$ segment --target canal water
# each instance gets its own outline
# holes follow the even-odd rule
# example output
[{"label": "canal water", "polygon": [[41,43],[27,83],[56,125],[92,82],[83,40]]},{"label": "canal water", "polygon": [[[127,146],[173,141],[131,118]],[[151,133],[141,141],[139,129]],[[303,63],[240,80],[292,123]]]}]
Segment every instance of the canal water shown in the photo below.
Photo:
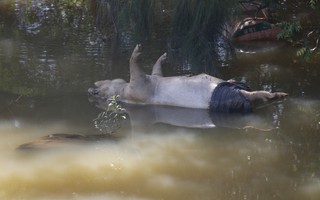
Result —
[{"label": "canal water", "polygon": [[[220,114],[210,115],[202,110],[149,106],[128,106],[129,122],[111,134],[105,135],[95,128],[94,120],[104,110],[106,103],[88,100],[87,90],[97,80],[118,78],[129,79],[128,61],[135,44],[130,39],[119,46],[98,34],[95,29],[93,13],[90,6],[76,6],[58,5],[49,1],[35,1],[0,1],[0,191],[0,199],[15,200],[79,199],[94,200],[110,199],[115,200],[145,200],[149,199],[182,200],[200,199],[207,200],[239,200],[264,199],[299,200],[304,199],[315,200],[320,198],[320,92],[319,65],[302,61],[295,57],[296,50],[287,45],[271,42],[249,44],[237,48],[237,59],[223,64],[218,69],[220,78],[246,81],[254,89],[262,89],[271,91],[285,91],[290,95],[287,99],[261,106],[251,115],[230,115]],[[154,62],[166,49],[163,39],[155,37],[145,45],[141,65],[146,72],[150,72]],[[169,61],[164,70],[166,76],[181,74],[181,70],[172,70]],[[75,15],[70,15],[70,8]],[[80,9],[88,9],[84,13]]]}]

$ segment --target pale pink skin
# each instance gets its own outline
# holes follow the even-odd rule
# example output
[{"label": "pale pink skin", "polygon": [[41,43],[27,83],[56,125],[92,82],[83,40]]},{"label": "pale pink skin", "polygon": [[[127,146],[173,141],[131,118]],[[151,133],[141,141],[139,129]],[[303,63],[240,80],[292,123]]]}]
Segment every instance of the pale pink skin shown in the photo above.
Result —
[{"label": "pale pink skin", "polygon": [[[130,60],[130,79],[129,83],[121,79],[99,81],[95,83],[98,92],[98,96],[104,98],[108,98],[114,95],[119,95],[120,101],[133,104],[163,105],[189,108],[208,109],[212,93],[212,92],[219,83],[224,82],[224,80],[213,77],[206,74],[202,74],[190,77],[184,76],[163,77],[161,68],[163,63],[167,57],[166,53],[160,56],[153,67],[152,74],[148,75],[143,72],[139,66],[138,61],[139,57],[141,54],[141,46],[137,45],[133,51]],[[276,92],[272,93],[267,91],[250,91],[240,90],[245,97],[252,102],[258,100],[266,101],[287,96],[288,94],[281,92]]]}]

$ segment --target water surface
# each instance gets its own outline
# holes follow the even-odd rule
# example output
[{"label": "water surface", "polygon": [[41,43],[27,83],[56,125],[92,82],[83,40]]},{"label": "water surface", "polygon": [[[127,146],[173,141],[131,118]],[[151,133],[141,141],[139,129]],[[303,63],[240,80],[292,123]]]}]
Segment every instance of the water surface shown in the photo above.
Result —
[{"label": "water surface", "polygon": [[[129,79],[128,61],[134,41],[115,49],[110,42],[101,40],[94,30],[94,25],[79,28],[76,23],[78,18],[74,17],[70,25],[63,16],[60,26],[40,16],[53,16],[58,9],[52,4],[41,4],[41,1],[32,1],[32,6],[21,1],[0,1],[0,104],[0,199],[136,199],[142,200],[149,199],[218,199],[319,199],[320,195],[320,119],[319,66],[298,61],[295,57],[295,49],[281,45],[275,47],[268,43],[262,44],[263,48],[249,47],[238,51],[237,59],[219,68],[220,78],[246,81],[252,88],[288,92],[291,96],[285,100],[260,108],[253,115],[241,116],[220,115],[210,116],[205,112],[193,110],[162,107],[129,107],[130,125],[125,126],[115,132],[113,137],[87,141],[71,140],[60,141],[57,145],[40,145],[44,148],[32,150],[15,150],[22,144],[38,140],[44,136],[57,133],[78,134],[89,136],[102,134],[94,126],[93,121],[102,110],[100,105],[89,102],[86,92],[95,80],[117,78]],[[166,47],[156,39],[146,46],[142,66],[149,73],[153,63]],[[29,21],[20,16],[24,12],[36,13],[39,20]],[[181,73],[169,69],[170,62],[165,69],[167,76]],[[82,19],[89,21],[94,19],[88,10]]]}]

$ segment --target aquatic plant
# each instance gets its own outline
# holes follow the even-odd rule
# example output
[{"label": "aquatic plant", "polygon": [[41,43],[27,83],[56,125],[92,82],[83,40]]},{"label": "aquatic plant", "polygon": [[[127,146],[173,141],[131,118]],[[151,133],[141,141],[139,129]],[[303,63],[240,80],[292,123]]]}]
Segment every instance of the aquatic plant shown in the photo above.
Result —
[{"label": "aquatic plant", "polygon": [[95,128],[96,128],[103,134],[111,134],[118,130],[120,128],[121,128],[124,123],[128,118],[128,114],[126,111],[117,101],[118,96],[113,95],[109,100],[108,98],[108,105],[105,111],[102,112],[93,120]]}]

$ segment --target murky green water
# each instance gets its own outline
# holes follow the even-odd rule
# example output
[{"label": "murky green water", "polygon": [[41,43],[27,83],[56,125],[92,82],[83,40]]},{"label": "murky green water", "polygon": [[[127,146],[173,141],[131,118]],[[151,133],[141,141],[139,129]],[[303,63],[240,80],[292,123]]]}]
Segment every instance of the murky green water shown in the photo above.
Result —
[{"label": "murky green water", "polygon": [[[94,81],[106,78],[121,78],[128,79],[128,59],[134,44],[130,42],[117,48],[113,47],[111,42],[101,42],[91,26],[77,27],[77,17],[58,23],[52,23],[41,17],[22,18],[22,14],[28,12],[42,14],[33,10],[41,9],[49,18],[59,9],[53,4],[41,4],[42,1],[31,1],[32,5],[26,5],[24,1],[0,1],[0,175],[0,199],[144,199],[218,199],[291,199],[320,199],[320,93],[318,87],[320,83],[319,75],[320,69],[318,65],[296,61],[294,50],[287,47],[273,48],[274,44],[263,44],[259,50],[245,47],[239,52],[237,60],[219,69],[221,78],[244,80],[255,89],[278,90],[289,92],[290,97],[284,101],[275,103],[257,110],[254,114],[246,116],[224,115],[209,116],[206,112],[196,110],[156,107],[127,107],[132,125],[123,127],[116,133],[115,137],[82,141],[75,139],[62,140],[53,145],[40,143],[37,150],[15,150],[19,145],[37,140],[41,137],[56,133],[82,134],[89,136],[99,134],[92,121],[102,110],[88,100],[86,92]],[[149,72],[153,63],[166,47],[156,39],[146,46],[143,58],[143,68]],[[93,20],[89,11],[80,19],[89,21]],[[176,74],[166,66],[166,75]]]}]

